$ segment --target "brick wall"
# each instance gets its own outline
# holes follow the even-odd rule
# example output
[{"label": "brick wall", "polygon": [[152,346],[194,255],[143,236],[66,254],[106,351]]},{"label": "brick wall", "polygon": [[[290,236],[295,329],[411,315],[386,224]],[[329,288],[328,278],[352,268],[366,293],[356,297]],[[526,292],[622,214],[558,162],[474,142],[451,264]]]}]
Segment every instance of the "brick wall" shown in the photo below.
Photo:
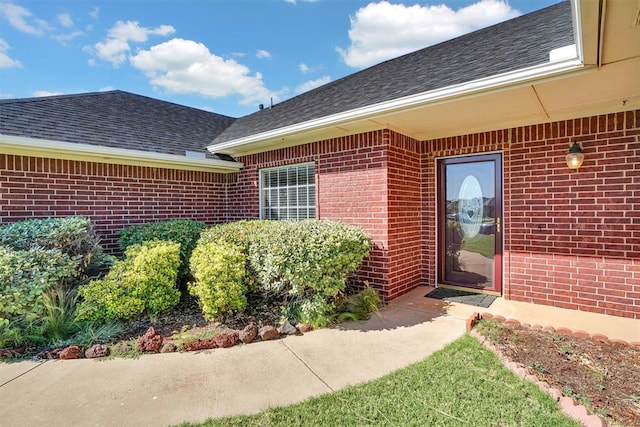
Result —
[{"label": "brick wall", "polygon": [[422,214],[423,196],[426,192],[422,183],[421,168],[421,144],[417,141],[397,133],[387,131],[388,145],[388,164],[387,168],[388,180],[387,196],[388,200],[388,253],[389,273],[388,298],[393,299],[409,291],[422,283],[427,274],[426,266],[424,261],[422,243],[424,239],[423,234]]},{"label": "brick wall", "polygon": [[85,215],[93,220],[107,250],[117,250],[117,231],[131,224],[182,217],[196,219],[209,223],[219,222],[223,220],[225,192],[224,184],[225,176],[219,174],[133,166],[128,166],[76,161],[47,159],[0,154],[0,224],[26,219],[56,216]]},{"label": "brick wall", "polygon": [[[444,139],[427,142],[423,172],[428,188],[434,188],[434,157],[458,154],[503,150],[504,162],[505,297],[516,300],[640,319],[640,111],[632,111]],[[564,158],[573,139],[583,144],[585,161],[579,171],[572,171],[567,168]],[[426,214],[423,223],[427,231],[427,238],[435,232],[435,191],[431,191],[425,204]],[[426,253],[430,265],[435,262],[435,248],[427,244]],[[434,271],[429,276],[430,284],[435,280]]]}]

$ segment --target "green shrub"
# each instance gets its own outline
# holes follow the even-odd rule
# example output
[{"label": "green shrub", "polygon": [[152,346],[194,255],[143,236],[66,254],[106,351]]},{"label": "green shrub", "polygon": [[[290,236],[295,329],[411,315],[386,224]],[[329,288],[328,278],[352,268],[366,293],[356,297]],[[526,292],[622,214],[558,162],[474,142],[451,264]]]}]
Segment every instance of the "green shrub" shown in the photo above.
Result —
[{"label": "green shrub", "polygon": [[75,277],[80,260],[80,256],[71,257],[58,249],[44,249],[35,247],[27,250],[14,250],[0,245],[0,326],[7,326],[9,322],[23,316],[31,318],[43,315],[45,311],[43,295],[55,286],[61,286],[67,280]]},{"label": "green shrub", "polygon": [[214,319],[217,315],[240,310],[244,308],[247,301],[246,297],[247,287],[245,282],[246,274],[245,265],[246,259],[239,247],[225,242],[213,243],[200,244],[194,249],[191,259],[191,270],[196,281],[188,286],[191,294],[197,296],[205,317],[210,320]]},{"label": "green shrub", "polygon": [[91,281],[86,285],[80,287],[79,294],[84,300],[80,305],[77,315],[78,319],[95,320],[113,319],[128,320],[139,318],[145,311],[149,316],[154,317],[161,312],[176,305],[179,301],[180,293],[175,287],[180,261],[180,244],[164,241],[149,241],[139,245],[132,245],[125,252],[125,259],[121,261],[116,261],[109,273],[103,279]]},{"label": "green shrub", "polygon": [[163,221],[146,223],[128,227],[120,231],[118,241],[120,248],[124,251],[132,245],[141,243],[152,240],[161,240],[174,242],[180,244],[180,260],[179,279],[181,280],[189,278],[189,261],[192,252],[199,238],[201,233],[207,226],[203,223],[198,221],[186,219],[174,219]]},{"label": "green shrub", "polygon": [[99,239],[90,220],[84,216],[34,219],[8,224],[0,227],[0,245],[9,247],[15,250],[28,250],[33,248],[50,249],[58,249],[71,258],[80,260],[76,274],[72,275],[80,280],[84,274],[92,274],[106,262],[108,257],[104,255]]},{"label": "green shrub", "polygon": [[318,325],[325,324],[324,318],[328,317],[335,308],[331,301],[345,289],[348,276],[356,270],[370,251],[371,239],[359,228],[332,221],[305,220],[300,222],[280,221],[244,221],[214,226],[203,232],[197,246],[206,245],[231,244],[241,249],[246,258],[245,288],[249,289],[254,282],[263,295],[279,300],[293,316],[303,321]]}]

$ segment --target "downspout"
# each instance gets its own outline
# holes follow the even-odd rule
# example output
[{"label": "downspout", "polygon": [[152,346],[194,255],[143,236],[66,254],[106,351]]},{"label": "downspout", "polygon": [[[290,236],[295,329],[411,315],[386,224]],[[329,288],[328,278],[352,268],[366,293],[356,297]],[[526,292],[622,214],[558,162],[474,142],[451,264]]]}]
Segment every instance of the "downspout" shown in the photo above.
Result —
[{"label": "downspout", "polygon": [[604,36],[604,29],[606,13],[606,6],[607,0],[601,0],[599,10],[600,19],[598,31],[598,40],[597,63],[597,67],[599,71],[602,67],[602,64]]}]

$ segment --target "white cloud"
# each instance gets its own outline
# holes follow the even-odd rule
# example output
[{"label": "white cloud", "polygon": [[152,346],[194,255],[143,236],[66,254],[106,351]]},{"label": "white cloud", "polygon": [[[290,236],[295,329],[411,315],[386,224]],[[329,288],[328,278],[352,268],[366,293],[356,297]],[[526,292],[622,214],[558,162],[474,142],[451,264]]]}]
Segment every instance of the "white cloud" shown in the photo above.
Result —
[{"label": "white cloud", "polygon": [[270,58],[272,57],[271,53],[265,50],[258,50],[256,53],[256,57],[261,59],[266,58]]},{"label": "white cloud", "polygon": [[94,7],[89,13],[89,16],[93,18],[97,18],[99,15],[100,9],[98,7]]},{"label": "white cloud", "polygon": [[33,14],[27,9],[21,6],[10,3],[0,3],[0,15],[4,17],[9,23],[13,27],[25,33],[35,35],[43,35],[45,31],[51,29],[51,28],[47,22],[41,19],[33,18]]},{"label": "white cloud", "polygon": [[308,81],[300,85],[295,88],[295,93],[300,94],[311,90],[331,82],[330,76],[323,76],[317,79]]},{"label": "white cloud", "polygon": [[67,45],[67,43],[75,38],[80,36],[84,34],[82,31],[73,31],[73,32],[65,34],[61,34],[50,36],[55,40],[59,42],[59,43],[63,45]]},{"label": "white cloud", "polygon": [[69,28],[73,26],[73,21],[71,17],[68,13],[61,13],[57,15],[58,22],[64,27]]},{"label": "white cloud", "polygon": [[137,21],[117,21],[115,25],[108,31],[105,41],[96,43],[94,47],[96,55],[103,60],[109,62],[115,67],[123,63],[127,58],[127,54],[131,49],[130,42],[142,43],[148,40],[149,36],[154,35],[166,36],[175,32],[175,28],[168,25],[162,25],[156,28],[141,27]]},{"label": "white cloud", "polygon": [[146,74],[152,84],[174,93],[194,93],[213,98],[218,98],[236,95],[241,97],[241,104],[248,105],[263,102],[275,95],[265,88],[261,73],[250,74],[249,68],[232,59],[225,59],[211,53],[205,45],[189,40],[175,38],[166,42],[153,46],[147,50],[142,50],[130,58],[131,64]]},{"label": "white cloud", "polygon": [[300,71],[304,74],[311,72],[312,70],[308,65],[304,63],[300,63],[299,66]]},{"label": "white cloud", "polygon": [[41,90],[39,91],[34,91],[33,94],[34,97],[38,97],[55,96],[62,95],[65,93],[59,92],[54,92]]},{"label": "white cloud", "polygon": [[21,68],[22,64],[17,60],[13,59],[9,56],[7,52],[11,47],[4,39],[0,38],[0,69],[5,68]]},{"label": "white cloud", "polygon": [[347,48],[336,48],[346,64],[355,68],[363,68],[458,36],[517,16],[521,14],[518,10],[514,9],[504,0],[481,0],[475,3],[454,11],[445,4],[430,6],[392,4],[386,1],[371,3],[360,9],[350,18],[351,26],[348,34],[352,44]]}]

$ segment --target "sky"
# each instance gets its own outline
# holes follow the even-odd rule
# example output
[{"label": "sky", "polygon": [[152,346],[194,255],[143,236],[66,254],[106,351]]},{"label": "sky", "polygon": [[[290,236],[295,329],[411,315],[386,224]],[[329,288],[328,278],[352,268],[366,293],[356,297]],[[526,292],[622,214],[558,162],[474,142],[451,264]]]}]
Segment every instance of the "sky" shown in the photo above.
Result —
[{"label": "sky", "polygon": [[391,58],[554,4],[560,0],[438,0],[432,1],[298,0],[0,0],[0,99],[23,98],[115,90],[123,90],[238,118],[256,111],[259,104],[277,103]]}]

